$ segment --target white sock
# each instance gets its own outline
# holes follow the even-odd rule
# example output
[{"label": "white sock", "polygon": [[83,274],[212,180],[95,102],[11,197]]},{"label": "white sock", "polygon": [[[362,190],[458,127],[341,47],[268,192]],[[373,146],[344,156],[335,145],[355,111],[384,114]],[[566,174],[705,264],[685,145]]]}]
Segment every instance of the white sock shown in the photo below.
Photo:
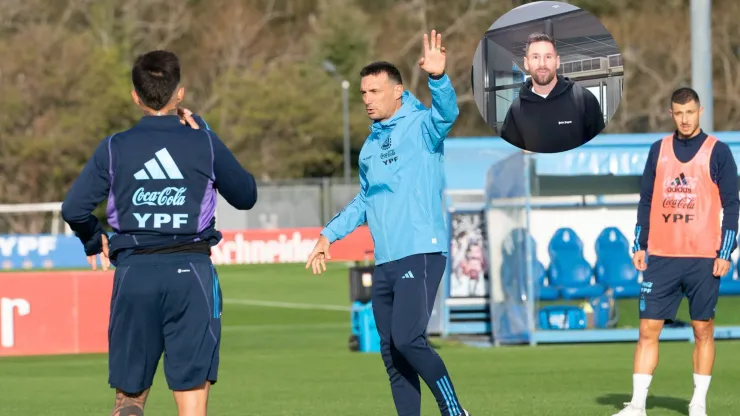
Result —
[{"label": "white sock", "polygon": [[711,375],[705,375],[693,374],[694,386],[694,391],[692,399],[690,405],[698,405],[706,408],[706,398],[711,379]]},{"label": "white sock", "polygon": [[633,394],[631,404],[636,407],[641,409],[645,409],[647,396],[649,387],[652,380],[652,375],[646,374],[633,374]]}]

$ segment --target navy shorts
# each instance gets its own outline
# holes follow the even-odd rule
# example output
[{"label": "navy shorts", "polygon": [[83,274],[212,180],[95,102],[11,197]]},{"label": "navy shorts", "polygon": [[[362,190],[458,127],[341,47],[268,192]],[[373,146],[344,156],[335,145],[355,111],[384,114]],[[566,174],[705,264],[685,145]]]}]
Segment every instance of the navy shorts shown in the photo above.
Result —
[{"label": "navy shorts", "polygon": [[194,388],[208,381],[216,383],[219,363],[222,301],[218,275],[209,257],[201,254],[155,254],[129,256],[115,270],[109,325],[109,385],[132,395],[151,387],[160,358],[164,352],[164,371],[169,388],[176,391]]},{"label": "navy shorts", "polygon": [[714,318],[716,305],[718,301],[720,280],[713,273],[715,258],[674,258],[654,256],[649,256],[647,269],[643,274],[639,304],[640,319],[674,320],[684,295],[688,298],[691,320],[703,321]]}]

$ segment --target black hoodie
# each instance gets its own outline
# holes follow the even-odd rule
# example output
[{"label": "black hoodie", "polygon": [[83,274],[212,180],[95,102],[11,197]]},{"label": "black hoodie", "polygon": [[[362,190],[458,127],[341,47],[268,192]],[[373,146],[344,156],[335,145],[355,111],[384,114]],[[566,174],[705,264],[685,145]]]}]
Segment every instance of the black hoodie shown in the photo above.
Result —
[{"label": "black hoodie", "polygon": [[[523,115],[524,120],[514,119],[511,107],[508,111],[501,130],[501,137],[513,145],[528,151],[540,153],[556,153],[571,150],[584,144],[604,130],[605,124],[600,105],[595,96],[589,91],[568,78],[558,75],[556,84],[546,99],[532,91],[532,80],[528,79],[519,91],[520,109],[519,114]],[[580,114],[571,88],[582,88],[585,114]]]}]

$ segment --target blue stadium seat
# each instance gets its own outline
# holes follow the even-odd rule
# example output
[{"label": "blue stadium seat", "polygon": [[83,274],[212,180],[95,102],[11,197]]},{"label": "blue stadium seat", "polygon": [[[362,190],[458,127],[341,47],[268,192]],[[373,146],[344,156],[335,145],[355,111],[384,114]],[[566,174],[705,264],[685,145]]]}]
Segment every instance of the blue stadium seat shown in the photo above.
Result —
[{"label": "blue stadium seat", "polygon": [[730,268],[727,274],[723,276],[720,280],[720,285],[719,289],[720,295],[729,296],[740,295],[740,277],[736,271],[737,269],[734,263],[731,260],[730,264]]},{"label": "blue stadium seat", "polygon": [[602,284],[613,289],[615,298],[628,298],[639,297],[640,291],[640,272],[633,266],[629,248],[630,243],[620,230],[615,227],[606,227],[598,236],[595,243],[595,250],[597,258],[595,270],[597,281]]},{"label": "blue stadium seat", "polygon": [[572,228],[559,228],[554,234],[549,244],[550,265],[549,284],[560,288],[560,294],[563,299],[583,299],[598,296],[604,293],[605,287],[596,281],[592,268],[583,255],[583,243]]}]

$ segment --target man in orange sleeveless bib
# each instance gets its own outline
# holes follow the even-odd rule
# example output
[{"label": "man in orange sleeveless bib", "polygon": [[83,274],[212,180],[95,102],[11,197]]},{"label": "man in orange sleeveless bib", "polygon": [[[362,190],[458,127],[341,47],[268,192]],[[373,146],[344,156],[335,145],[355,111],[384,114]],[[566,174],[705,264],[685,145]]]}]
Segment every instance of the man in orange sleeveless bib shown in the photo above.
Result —
[{"label": "man in orange sleeveless bib", "polygon": [[673,135],[665,137],[653,144],[643,173],[633,260],[635,267],[644,272],[639,302],[640,320],[640,335],[634,358],[633,399],[617,416],[644,416],[647,393],[658,362],[658,339],[665,322],[674,320],[683,295],[688,299],[693,330],[696,339],[693,356],[694,392],[689,408],[689,416],[706,416],[706,401],[715,355],[713,321],[719,294],[719,279],[730,270],[730,256],[737,244],[738,218],[738,175],[736,163],[728,146],[700,130],[699,119],[702,110],[698,95],[691,88],[680,88],[671,97],[671,113],[677,129]]}]

